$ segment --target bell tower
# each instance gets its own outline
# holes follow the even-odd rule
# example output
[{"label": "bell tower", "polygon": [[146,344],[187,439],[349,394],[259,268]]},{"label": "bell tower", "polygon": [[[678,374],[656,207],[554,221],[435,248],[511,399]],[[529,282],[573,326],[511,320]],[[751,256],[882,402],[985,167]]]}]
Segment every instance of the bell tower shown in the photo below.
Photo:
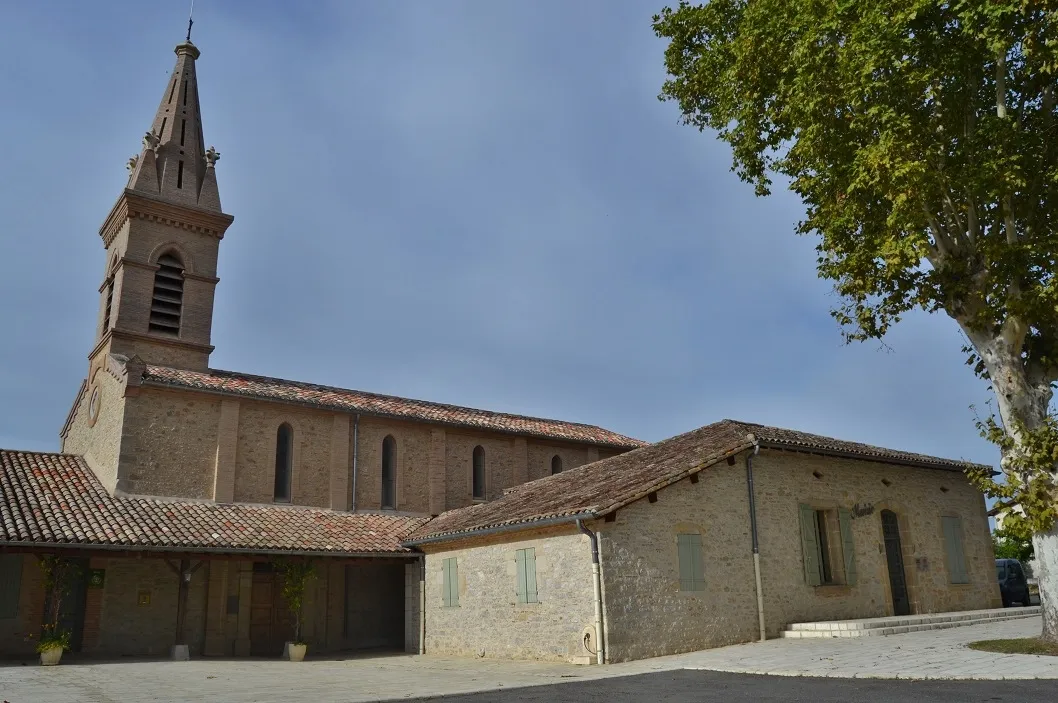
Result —
[{"label": "bell tower", "polygon": [[234,218],[222,211],[216,177],[216,165],[220,155],[213,147],[205,148],[196,71],[200,50],[188,40],[176,46],[176,62],[149,131],[143,136],[141,152],[128,160],[129,180],[99,231],[106,251],[105,275],[101,288],[96,343],[90,355],[93,365],[110,353],[141,358],[145,363],[194,370],[206,370],[212,348],[210,341],[219,243]]}]

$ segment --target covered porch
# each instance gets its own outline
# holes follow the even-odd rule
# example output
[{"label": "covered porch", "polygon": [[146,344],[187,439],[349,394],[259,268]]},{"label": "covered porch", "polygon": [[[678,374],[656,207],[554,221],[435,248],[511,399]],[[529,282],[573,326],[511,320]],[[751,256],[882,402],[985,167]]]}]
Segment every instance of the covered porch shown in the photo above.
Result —
[{"label": "covered porch", "polygon": [[69,658],[282,656],[285,643],[293,638],[293,618],[282,595],[282,579],[276,568],[278,561],[311,562],[315,575],[306,585],[301,621],[301,639],[309,644],[309,655],[373,649],[420,652],[420,559],[398,543],[424,518],[389,514],[353,513],[284,506],[225,504],[109,496],[78,456],[21,454],[4,457],[3,523],[0,538],[0,657],[31,657],[46,617],[48,598],[39,561],[46,556],[61,557],[73,573],[61,602],[59,624],[70,636]]}]

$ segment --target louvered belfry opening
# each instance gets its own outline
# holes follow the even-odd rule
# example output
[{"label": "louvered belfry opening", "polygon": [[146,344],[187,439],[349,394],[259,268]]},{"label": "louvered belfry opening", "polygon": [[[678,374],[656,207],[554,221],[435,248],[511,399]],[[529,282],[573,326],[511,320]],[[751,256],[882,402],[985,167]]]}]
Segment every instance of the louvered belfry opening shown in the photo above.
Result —
[{"label": "louvered belfry opening", "polygon": [[158,261],[159,268],[155,275],[149,326],[149,331],[175,335],[179,335],[184,281],[182,261],[169,253],[160,257]]}]

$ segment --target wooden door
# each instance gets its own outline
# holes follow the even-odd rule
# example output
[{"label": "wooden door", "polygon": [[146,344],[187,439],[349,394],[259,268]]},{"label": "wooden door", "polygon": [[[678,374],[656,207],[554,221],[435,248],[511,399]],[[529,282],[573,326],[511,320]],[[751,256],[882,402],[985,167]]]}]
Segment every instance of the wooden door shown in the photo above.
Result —
[{"label": "wooden door", "polygon": [[281,596],[281,590],[277,575],[269,570],[255,568],[252,582],[250,612],[250,656],[282,656],[284,643],[292,637],[292,620]]},{"label": "wooden door", "polygon": [[887,564],[895,616],[910,615],[910,607],[903,564],[902,546],[897,515],[890,510],[882,510],[881,516]]}]

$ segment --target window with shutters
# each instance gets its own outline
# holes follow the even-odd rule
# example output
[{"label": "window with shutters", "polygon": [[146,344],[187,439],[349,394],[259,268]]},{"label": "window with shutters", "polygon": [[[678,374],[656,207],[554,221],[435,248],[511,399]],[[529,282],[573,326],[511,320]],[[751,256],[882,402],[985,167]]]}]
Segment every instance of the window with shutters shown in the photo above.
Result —
[{"label": "window with shutters", "polygon": [[155,274],[148,331],[179,336],[180,329],[184,286],[183,264],[176,255],[169,253],[161,256],[157,262],[159,267]]},{"label": "window with shutters", "polygon": [[274,502],[291,502],[292,465],[293,461],[293,429],[288,423],[282,423],[277,431],[274,483]]},{"label": "window with shutters", "polygon": [[17,617],[22,573],[23,558],[21,554],[2,554],[0,558],[0,619],[11,619]]},{"label": "window with shutters", "polygon": [[517,592],[518,604],[539,603],[536,573],[535,547],[516,550]]},{"label": "window with shutters", "polygon": [[442,560],[442,599],[444,607],[459,607],[459,598],[458,565],[457,558],[453,557]]},{"label": "window with shutters", "polygon": [[479,445],[474,448],[472,456],[472,495],[475,500],[484,500],[486,496],[485,452],[484,448]]},{"label": "window with shutters", "polygon": [[961,518],[953,516],[942,516],[942,523],[943,534],[945,545],[946,560],[950,584],[966,584],[970,582],[966,563],[963,541],[963,531]]},{"label": "window with shutters", "polygon": [[381,479],[382,484],[381,499],[381,508],[386,509],[395,509],[396,505],[396,442],[392,435],[387,435],[384,439],[382,445],[382,456]]},{"label": "window with shutters", "polygon": [[817,509],[811,506],[802,504],[799,508],[800,526],[804,572],[806,583],[812,586],[835,585],[855,585],[857,577],[855,561],[855,547],[852,530],[851,512],[844,509]]},{"label": "window with shutters", "polygon": [[679,586],[681,591],[705,591],[702,538],[700,533],[679,533],[677,537],[677,545],[679,569]]}]

